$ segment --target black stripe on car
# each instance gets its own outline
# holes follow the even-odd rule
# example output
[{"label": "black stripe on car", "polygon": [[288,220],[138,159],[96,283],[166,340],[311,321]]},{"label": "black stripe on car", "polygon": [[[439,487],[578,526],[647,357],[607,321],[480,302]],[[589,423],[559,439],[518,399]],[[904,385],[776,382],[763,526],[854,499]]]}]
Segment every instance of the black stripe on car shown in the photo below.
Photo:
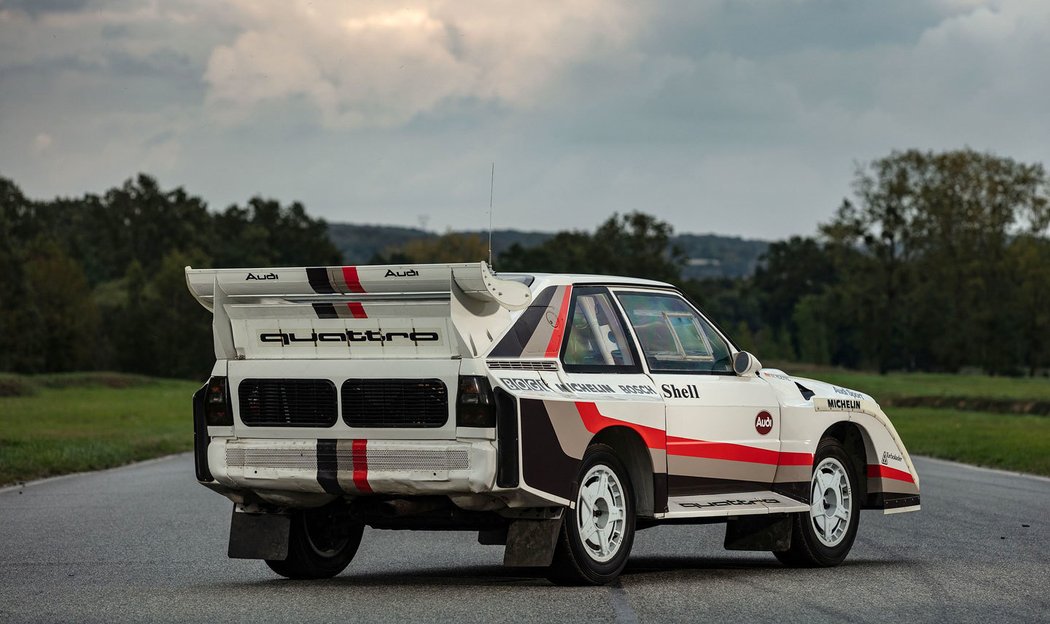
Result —
[{"label": "black stripe on car", "polygon": [[564,453],[548,412],[542,400],[520,399],[522,467],[524,483],[536,489],[568,500],[572,496],[573,480],[578,471],[580,461]]},{"label": "black stripe on car", "polygon": [[325,492],[332,494],[343,494],[344,492],[338,484],[337,440],[331,439],[318,439],[316,448],[317,464],[317,481]]},{"label": "black stripe on car", "polygon": [[338,318],[334,305],[330,303],[312,303],[313,308],[320,319],[331,319]]},{"label": "black stripe on car", "polygon": [[489,354],[490,357],[520,357],[541,322],[546,323],[546,314],[549,306],[557,290],[555,286],[544,288],[533,302],[522,314],[509,331]]},{"label": "black stripe on car", "polygon": [[323,294],[333,294],[336,292],[329,278],[328,272],[326,267],[308,267],[306,269],[309,283],[316,293]]}]

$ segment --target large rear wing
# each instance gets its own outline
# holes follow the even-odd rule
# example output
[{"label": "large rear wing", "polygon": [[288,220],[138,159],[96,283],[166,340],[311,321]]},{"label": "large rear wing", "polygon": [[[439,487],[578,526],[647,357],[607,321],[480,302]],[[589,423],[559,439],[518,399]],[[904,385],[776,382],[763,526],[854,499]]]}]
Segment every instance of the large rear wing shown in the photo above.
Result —
[{"label": "large rear wing", "polygon": [[523,309],[531,303],[532,292],[524,282],[498,278],[484,262],[463,264],[220,269],[186,269],[186,282],[193,297],[212,313],[216,357],[229,359],[477,357],[509,323],[510,311]]}]

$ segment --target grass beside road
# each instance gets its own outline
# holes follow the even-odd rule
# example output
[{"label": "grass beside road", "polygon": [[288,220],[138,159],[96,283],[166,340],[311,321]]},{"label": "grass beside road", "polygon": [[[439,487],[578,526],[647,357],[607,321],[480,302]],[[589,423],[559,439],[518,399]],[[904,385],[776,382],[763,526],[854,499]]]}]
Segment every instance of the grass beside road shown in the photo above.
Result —
[{"label": "grass beside road", "polygon": [[33,377],[2,376],[0,386],[19,386],[18,396],[0,396],[0,485],[74,472],[106,468],[192,449],[191,396],[200,383],[109,374],[91,375],[70,374]]},{"label": "grass beside road", "polygon": [[1028,378],[997,377],[969,374],[899,373],[880,374],[825,368],[816,368],[785,363],[781,365],[788,374],[803,377],[807,377],[868,393],[880,402],[889,399],[924,397],[950,397],[1023,401],[1050,401],[1050,380],[1044,377]]},{"label": "grass beside road", "polygon": [[899,373],[880,374],[784,363],[778,366],[793,375],[812,378],[867,393],[882,405],[897,429],[909,453],[1022,472],[1050,475],[1050,419],[1045,408],[1050,401],[1050,378],[1015,378],[965,374]]},{"label": "grass beside road", "polygon": [[924,455],[984,466],[1050,476],[1050,417],[1029,415],[1000,414],[931,408],[894,408],[887,412],[909,452],[914,455]]},{"label": "grass beside road", "polygon": [[[106,468],[192,448],[191,397],[200,383],[104,373],[30,376],[0,375],[0,485],[73,472]],[[1050,476],[1050,416],[1024,415],[929,407],[887,407],[888,412],[910,453]],[[838,370],[818,370],[783,364],[785,371],[866,392],[882,402],[919,397],[959,397],[1016,401],[1050,401],[1050,380],[1001,378],[972,375],[946,375],[893,373],[887,376]]]}]

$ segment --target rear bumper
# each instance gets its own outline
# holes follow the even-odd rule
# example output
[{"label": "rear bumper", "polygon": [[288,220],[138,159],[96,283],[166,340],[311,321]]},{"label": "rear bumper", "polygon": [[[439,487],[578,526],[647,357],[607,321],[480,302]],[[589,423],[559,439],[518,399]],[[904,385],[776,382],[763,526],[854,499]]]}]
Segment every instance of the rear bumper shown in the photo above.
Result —
[{"label": "rear bumper", "polygon": [[440,494],[454,495],[490,492],[494,487],[497,457],[495,442],[486,440],[303,440],[212,438],[207,448],[208,467],[216,482],[233,489],[269,492],[340,495],[375,494],[417,495]]}]

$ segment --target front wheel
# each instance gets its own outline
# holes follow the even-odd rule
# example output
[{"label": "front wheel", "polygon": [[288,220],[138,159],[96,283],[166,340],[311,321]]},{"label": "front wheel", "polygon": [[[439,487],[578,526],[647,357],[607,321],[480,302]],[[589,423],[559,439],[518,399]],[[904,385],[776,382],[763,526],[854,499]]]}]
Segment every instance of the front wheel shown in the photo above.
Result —
[{"label": "front wheel", "polygon": [[287,559],[282,560],[266,560],[266,564],[279,575],[293,579],[314,579],[331,578],[344,570],[356,554],[363,534],[363,524],[353,520],[338,507],[328,507],[298,511],[292,516]]},{"label": "front wheel", "polygon": [[791,545],[788,551],[773,553],[784,564],[795,567],[827,567],[836,566],[844,560],[851,548],[855,538],[859,522],[860,508],[858,479],[849,456],[839,441],[833,438],[825,438],[819,443],[815,459],[810,491],[811,510],[794,515],[792,523]]},{"label": "front wheel", "polygon": [[633,489],[626,469],[610,447],[596,443],[588,449],[581,463],[574,508],[567,510],[548,576],[555,583],[565,585],[606,584],[615,580],[624,568],[633,543],[635,524]]}]

